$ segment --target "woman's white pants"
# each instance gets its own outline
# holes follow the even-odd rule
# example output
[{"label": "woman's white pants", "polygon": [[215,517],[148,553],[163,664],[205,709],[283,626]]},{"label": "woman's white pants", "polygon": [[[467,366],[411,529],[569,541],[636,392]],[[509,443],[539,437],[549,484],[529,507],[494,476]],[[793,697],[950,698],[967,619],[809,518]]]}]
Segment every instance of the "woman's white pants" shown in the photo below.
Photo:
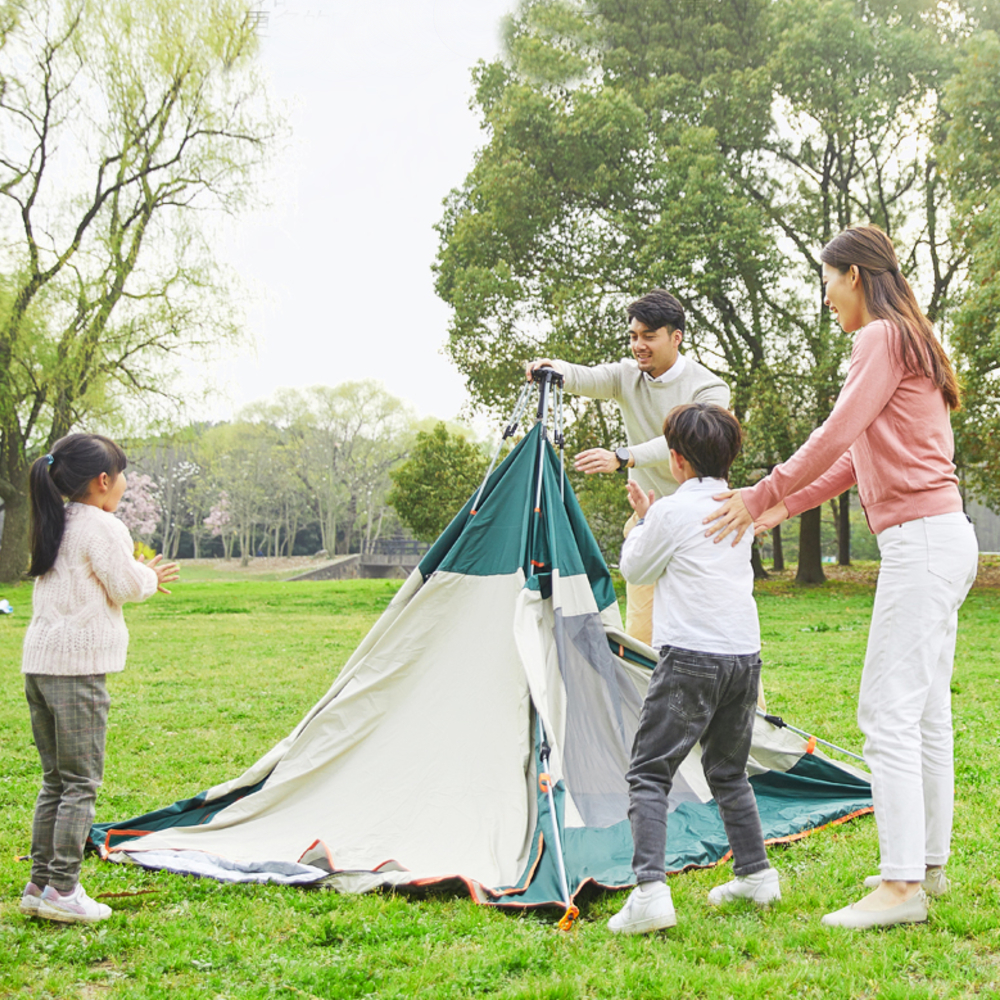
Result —
[{"label": "woman's white pants", "polygon": [[976,576],[979,552],[972,524],[963,513],[950,513],[910,521],[877,534],[881,563],[859,699],[858,722],[865,737],[864,757],[871,773],[883,879],[921,881],[927,865],[943,865],[949,855],[953,813],[954,779],[950,689],[959,610]]}]

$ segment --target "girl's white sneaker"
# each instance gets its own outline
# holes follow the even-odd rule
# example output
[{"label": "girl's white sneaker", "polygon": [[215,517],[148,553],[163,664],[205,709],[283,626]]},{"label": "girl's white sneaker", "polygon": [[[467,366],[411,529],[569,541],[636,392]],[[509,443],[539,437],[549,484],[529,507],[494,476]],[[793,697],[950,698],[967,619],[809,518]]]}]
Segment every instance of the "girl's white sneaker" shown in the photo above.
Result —
[{"label": "girl's white sneaker", "polygon": [[28,916],[37,917],[43,890],[39,889],[33,882],[29,881],[23,891],[19,906],[20,912]]},{"label": "girl's white sneaker", "polygon": [[43,890],[40,900],[37,915],[42,918],[65,923],[94,923],[111,917],[111,908],[105,904],[97,902],[89,897],[80,883],[74,889],[70,894],[61,894],[50,885]]},{"label": "girl's white sneaker", "polygon": [[734,880],[714,888],[708,893],[708,902],[712,905],[719,905],[738,899],[746,899],[760,906],[766,906],[781,899],[778,872],[771,867],[746,876],[737,876]]}]

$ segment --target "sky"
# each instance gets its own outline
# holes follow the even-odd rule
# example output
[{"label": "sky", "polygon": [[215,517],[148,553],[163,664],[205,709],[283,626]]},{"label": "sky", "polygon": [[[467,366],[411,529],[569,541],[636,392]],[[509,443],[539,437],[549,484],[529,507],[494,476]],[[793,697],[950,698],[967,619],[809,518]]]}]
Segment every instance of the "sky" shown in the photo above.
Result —
[{"label": "sky", "polygon": [[262,194],[272,206],[243,219],[220,248],[220,256],[236,270],[248,292],[247,323],[257,348],[218,364],[212,374],[226,392],[217,396],[209,417],[224,420],[243,404],[268,396],[276,389],[375,378],[392,394],[411,403],[419,416],[453,420],[467,399],[462,379],[442,353],[451,310],[434,295],[431,268],[438,244],[433,226],[441,218],[443,198],[463,181],[485,136],[469,103],[472,93],[471,69],[479,59],[491,60],[500,52],[500,20],[515,4],[509,0],[260,0],[263,63],[274,100],[288,107],[292,136]]}]

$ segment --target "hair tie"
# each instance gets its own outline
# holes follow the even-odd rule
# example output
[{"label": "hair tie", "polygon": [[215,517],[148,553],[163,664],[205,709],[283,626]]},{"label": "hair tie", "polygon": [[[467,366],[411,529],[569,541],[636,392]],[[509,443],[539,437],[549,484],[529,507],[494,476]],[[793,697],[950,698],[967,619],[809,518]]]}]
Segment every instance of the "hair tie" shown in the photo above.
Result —
[{"label": "hair tie", "polygon": [[43,456],[47,461],[47,465],[50,466],[54,463],[54,456],[48,453]]}]

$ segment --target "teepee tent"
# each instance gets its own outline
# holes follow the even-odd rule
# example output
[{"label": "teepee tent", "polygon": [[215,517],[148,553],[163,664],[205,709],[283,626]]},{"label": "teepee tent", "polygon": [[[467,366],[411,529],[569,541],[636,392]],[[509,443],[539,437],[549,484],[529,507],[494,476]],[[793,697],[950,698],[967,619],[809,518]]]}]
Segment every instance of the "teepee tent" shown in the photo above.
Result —
[{"label": "teepee tent", "polygon": [[[349,892],[390,885],[412,889],[451,882],[465,885],[476,900],[502,906],[562,905],[571,914],[573,898],[586,883],[615,888],[633,883],[625,776],[630,748],[656,653],[623,633],[610,574],[565,476],[547,429],[549,380],[539,387],[538,421],[486,479],[406,582],[327,692],[290,735],[238,778],[162,809],[124,822],[94,825],[91,841],[106,858],[226,880],[329,884]],[[749,769],[767,838],[776,842],[871,809],[870,787],[863,771],[826,759],[798,736],[758,719]],[[729,853],[725,833],[696,752],[682,765],[670,797],[667,871],[714,864]],[[523,392],[505,438],[515,430],[534,385]],[[561,409],[556,407],[555,438],[561,444]]]}]

